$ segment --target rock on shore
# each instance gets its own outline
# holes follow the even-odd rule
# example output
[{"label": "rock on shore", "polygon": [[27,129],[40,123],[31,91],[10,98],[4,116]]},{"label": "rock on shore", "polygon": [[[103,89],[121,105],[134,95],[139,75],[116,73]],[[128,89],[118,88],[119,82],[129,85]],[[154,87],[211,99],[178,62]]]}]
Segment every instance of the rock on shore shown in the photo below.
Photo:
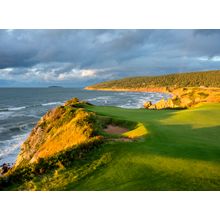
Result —
[{"label": "rock on shore", "polygon": [[187,88],[183,88],[175,89],[172,91],[173,97],[166,100],[163,99],[153,105],[150,101],[144,103],[144,108],[149,109],[183,109],[191,107],[199,103],[204,102],[220,102],[220,89],[218,88],[191,88],[185,87]]}]

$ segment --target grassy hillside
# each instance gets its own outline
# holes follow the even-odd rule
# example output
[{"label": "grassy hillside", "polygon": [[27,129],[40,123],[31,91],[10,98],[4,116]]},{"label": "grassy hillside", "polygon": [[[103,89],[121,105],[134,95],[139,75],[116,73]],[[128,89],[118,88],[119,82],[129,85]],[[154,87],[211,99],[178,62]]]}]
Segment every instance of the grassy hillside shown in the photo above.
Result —
[{"label": "grassy hillside", "polygon": [[[144,109],[123,109],[115,107],[102,107],[85,105],[85,109],[96,113],[103,123],[107,121],[129,128],[131,131],[125,133],[124,136],[139,137],[129,142],[119,141],[108,141],[92,150],[87,152],[80,156],[75,157],[68,162],[61,162],[52,170],[35,176],[29,180],[27,179],[21,183],[9,185],[3,189],[14,190],[220,190],[220,103],[210,103],[208,104],[201,104],[195,107],[182,111],[172,110],[148,111]],[[102,135],[115,139],[118,136],[112,136],[102,133]],[[69,151],[64,157],[72,155]],[[137,128],[133,128],[133,124],[137,124]]]},{"label": "grassy hillside", "polygon": [[77,98],[73,98],[65,103],[64,106],[60,106],[49,111],[41,118],[27,139],[22,145],[21,150],[18,156],[15,166],[24,165],[30,163],[37,162],[39,158],[45,158],[50,157],[60,152],[69,148],[74,148],[81,144],[94,140],[98,137],[96,131],[96,125],[95,123],[96,119],[94,113],[87,112],[81,107],[84,102],[80,102]]},{"label": "grassy hillside", "polygon": [[202,86],[209,87],[220,87],[220,69],[215,71],[195,72],[189,73],[167,74],[169,75],[153,76],[133,77],[121,79],[119,80],[115,80],[104,82],[89,86],[87,89],[141,89],[151,87],[149,88],[160,87],[173,87],[177,88],[186,87],[198,87]]}]

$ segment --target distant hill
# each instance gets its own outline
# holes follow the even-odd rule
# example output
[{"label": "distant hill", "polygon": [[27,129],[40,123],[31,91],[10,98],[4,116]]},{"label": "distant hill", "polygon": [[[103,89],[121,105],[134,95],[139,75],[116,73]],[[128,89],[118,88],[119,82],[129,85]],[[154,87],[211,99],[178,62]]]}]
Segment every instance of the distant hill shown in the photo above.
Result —
[{"label": "distant hill", "polygon": [[64,88],[61,86],[48,86],[48,88]]},{"label": "distant hill", "polygon": [[177,88],[186,87],[220,87],[220,70],[217,70],[213,71],[194,72],[186,73],[181,73],[171,74],[156,76],[150,76],[132,77],[109,81],[96,84],[86,87],[86,89],[142,89],[146,88],[167,87],[173,87]]}]

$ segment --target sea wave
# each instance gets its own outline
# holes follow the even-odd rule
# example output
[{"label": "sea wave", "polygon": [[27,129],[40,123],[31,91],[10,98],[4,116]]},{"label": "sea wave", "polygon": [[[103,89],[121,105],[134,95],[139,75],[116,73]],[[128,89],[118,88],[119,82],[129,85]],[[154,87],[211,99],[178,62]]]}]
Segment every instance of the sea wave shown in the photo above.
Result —
[{"label": "sea wave", "polygon": [[[132,109],[143,108],[143,106],[146,101],[150,101],[154,104],[160,100],[164,98],[164,99],[168,99],[169,97],[169,95],[160,93],[148,93],[136,94],[132,93],[134,94],[130,95],[130,100],[127,100],[124,104],[123,102],[115,106],[118,106],[116,107],[127,108]],[[123,98],[122,96],[121,98]]]},{"label": "sea wave", "polygon": [[0,128],[0,134],[12,134],[11,132],[15,133],[18,134],[16,133],[26,132],[33,128],[36,123],[37,122],[29,122],[27,123],[14,125],[12,126],[6,126],[8,125],[1,127]]},{"label": "sea wave", "polygon": [[4,120],[10,117],[13,113],[13,112],[6,111],[4,112],[0,112],[0,120]]},{"label": "sea wave", "polygon": [[22,106],[20,107],[9,107],[8,110],[11,111],[18,111],[26,108],[26,106]]},{"label": "sea wave", "polygon": [[63,102],[58,101],[56,102],[51,102],[39,104],[31,105],[24,106],[14,107],[8,107],[2,108],[0,109],[0,113],[5,112],[15,111],[19,111],[23,109],[36,107],[41,106],[45,106],[56,105],[60,105],[65,103]]},{"label": "sea wave", "polygon": [[87,99],[87,101],[93,103],[91,104],[99,105],[99,104],[103,105],[111,103],[112,100],[114,100],[114,96],[100,96],[96,97]]},{"label": "sea wave", "polygon": [[5,162],[10,163],[14,163],[16,159],[17,155],[21,145],[25,140],[27,137],[29,133],[28,131],[28,133],[17,135],[12,136],[10,140],[8,140],[0,141],[0,164],[4,163]]},{"label": "sea wave", "polygon": [[8,131],[9,130],[3,127],[0,127],[0,133],[4,133]]},{"label": "sea wave", "polygon": [[60,102],[48,102],[50,103],[46,103],[40,104],[43,106],[56,105],[62,105],[64,103]]},{"label": "sea wave", "polygon": [[40,119],[42,117],[37,115],[31,114],[26,114],[25,116],[33,118]]},{"label": "sea wave", "polygon": [[9,108],[2,108],[1,110],[0,108],[0,112],[10,111],[7,109]]},{"label": "sea wave", "polygon": [[26,106],[23,106],[19,107],[12,107],[4,108],[0,109],[0,113],[3,112],[14,111],[18,111],[26,108]]}]

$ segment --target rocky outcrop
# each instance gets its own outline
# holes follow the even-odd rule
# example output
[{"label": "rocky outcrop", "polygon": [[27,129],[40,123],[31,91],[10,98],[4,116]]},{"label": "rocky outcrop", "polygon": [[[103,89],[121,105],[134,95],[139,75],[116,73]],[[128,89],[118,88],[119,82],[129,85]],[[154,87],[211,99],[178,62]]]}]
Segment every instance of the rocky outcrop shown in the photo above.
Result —
[{"label": "rocky outcrop", "polygon": [[96,117],[94,113],[88,112],[82,108],[85,102],[81,102],[75,98],[68,101],[63,105],[49,111],[43,116],[32,131],[27,139],[21,147],[21,149],[16,161],[15,167],[21,165],[25,165],[29,163],[37,162],[41,158],[45,158],[50,157],[62,151],[70,148],[74,148],[83,143],[86,143],[97,137],[96,134]]},{"label": "rocky outcrop", "polygon": [[162,99],[158,102],[154,104],[151,104],[151,102],[145,102],[144,104],[144,108],[149,109],[183,109],[191,107],[199,103],[206,102],[220,102],[220,89],[216,88],[190,88],[186,87],[186,88],[173,89],[172,91],[173,97],[167,100]]},{"label": "rocky outcrop", "polygon": [[152,102],[150,101],[148,101],[144,103],[144,108],[148,109],[151,105],[152,107]]},{"label": "rocky outcrop", "polygon": [[11,168],[10,164],[8,163],[4,163],[0,168],[0,174],[3,175],[8,172]]},{"label": "rocky outcrop", "polygon": [[180,106],[175,104],[174,100],[172,99],[165,100],[163,99],[161,100],[155,104],[151,104],[151,106],[149,102],[146,103],[148,104],[144,104],[144,108],[149,109],[171,109],[180,108]]}]

